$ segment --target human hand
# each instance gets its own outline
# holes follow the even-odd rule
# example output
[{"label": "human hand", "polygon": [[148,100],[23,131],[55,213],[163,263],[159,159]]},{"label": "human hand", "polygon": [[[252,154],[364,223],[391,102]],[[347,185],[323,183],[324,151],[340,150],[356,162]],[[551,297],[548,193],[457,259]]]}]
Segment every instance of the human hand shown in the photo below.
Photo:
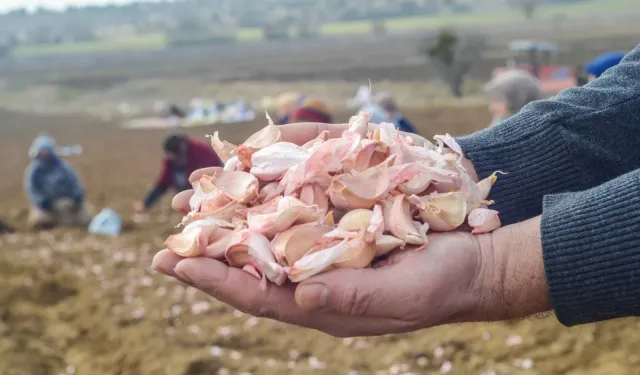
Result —
[{"label": "human hand", "polygon": [[137,214],[141,214],[146,212],[146,209],[143,202],[138,202],[134,203],[134,212]]}]

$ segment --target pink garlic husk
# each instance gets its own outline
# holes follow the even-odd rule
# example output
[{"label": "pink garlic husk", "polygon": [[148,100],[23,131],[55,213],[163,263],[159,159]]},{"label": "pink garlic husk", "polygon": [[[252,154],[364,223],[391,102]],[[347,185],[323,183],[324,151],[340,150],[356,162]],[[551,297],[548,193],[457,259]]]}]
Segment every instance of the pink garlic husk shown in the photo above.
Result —
[{"label": "pink garlic husk", "polygon": [[225,253],[228,246],[229,242],[234,234],[234,230],[222,228],[218,228],[214,233],[212,237],[209,239],[209,243],[206,247],[202,256],[218,260],[223,260],[225,257]]},{"label": "pink garlic husk", "polygon": [[271,124],[251,136],[241,145],[237,149],[237,155],[239,159],[246,167],[251,168],[252,166],[252,155],[258,151],[281,141],[281,132],[278,126]]},{"label": "pink garlic husk", "polygon": [[258,198],[259,183],[258,179],[250,173],[239,171],[222,171],[218,176],[212,179],[213,184],[225,195],[232,200],[241,203],[250,203]]},{"label": "pink garlic husk", "polygon": [[310,150],[327,141],[328,139],[329,131],[327,130],[323,130],[317,137],[303,145],[302,148],[306,150]]},{"label": "pink garlic husk", "polygon": [[390,173],[389,164],[393,161],[394,157],[392,154],[384,163],[368,169],[362,172],[358,172],[351,174],[345,174],[337,176],[333,179],[329,189],[329,197],[333,205],[337,208],[347,210],[360,208],[371,209],[381,197],[389,193],[390,190],[394,188]]},{"label": "pink garlic husk", "polygon": [[217,154],[220,158],[222,162],[226,164],[230,159],[237,156],[237,146],[226,141],[221,141],[219,137],[219,132],[217,131],[212,135],[206,135],[211,138],[211,143],[212,147]]},{"label": "pink garlic husk", "polygon": [[182,232],[168,237],[164,244],[168,249],[180,256],[185,257],[196,257],[200,256],[204,253],[212,238],[215,238],[216,231],[220,228],[224,228],[228,229],[233,228],[233,224],[214,218],[207,218],[205,219],[193,222],[183,228]]},{"label": "pink garlic husk", "polygon": [[323,188],[319,184],[313,183],[311,184],[307,184],[302,187],[300,193],[299,200],[308,206],[317,206],[322,214],[327,214],[329,207],[329,199]]},{"label": "pink garlic husk", "polygon": [[236,156],[234,156],[225,162],[223,170],[226,171],[248,171],[246,166],[240,162],[239,158]]},{"label": "pink garlic husk", "polygon": [[304,162],[310,158],[310,152],[295,144],[286,142],[278,142],[257,151],[251,156],[252,167],[250,172],[260,180],[269,182],[274,181],[282,177],[287,170],[297,164]]},{"label": "pink garlic husk", "polygon": [[463,152],[461,148],[454,138],[448,134],[442,135],[437,135],[433,137],[437,141],[439,153],[443,153],[443,149],[445,145],[454,152],[459,155],[463,157]]},{"label": "pink garlic husk", "polygon": [[487,233],[495,230],[500,228],[501,224],[498,211],[493,210],[485,208],[477,208],[472,210],[468,216],[468,221],[469,225],[473,228],[471,233],[476,234]]},{"label": "pink garlic husk", "polygon": [[423,197],[413,196],[409,197],[409,201],[419,209],[419,214],[423,222],[428,224],[431,230],[444,232],[454,230],[464,223],[467,215],[467,201],[464,195],[459,192],[454,192],[450,193],[435,193]]},{"label": "pink garlic husk", "polygon": [[277,211],[273,213],[259,214],[248,213],[247,217],[248,227],[253,230],[262,234],[269,238],[273,238],[277,234],[289,228],[297,223],[301,224],[320,220],[323,214],[320,210],[318,206],[308,206],[296,198],[292,197],[284,197],[277,201]]},{"label": "pink garlic husk", "polygon": [[405,195],[397,195],[393,200],[390,208],[386,204],[387,214],[387,228],[392,235],[403,241],[403,244],[418,245],[424,245],[427,241],[414,224],[411,213],[411,208],[409,202],[405,199]]},{"label": "pink garlic husk", "polygon": [[240,267],[251,265],[261,274],[262,278],[261,288],[266,290],[267,280],[281,286],[286,281],[287,276],[283,269],[276,261],[271,243],[264,235],[249,229],[246,229],[235,233],[229,241],[225,254],[227,260],[231,266]]},{"label": "pink garlic husk", "polygon": [[[402,183],[397,187],[399,191],[407,195],[417,195],[423,193],[432,183],[437,185],[454,184],[457,176],[455,173],[439,168],[430,166],[422,162],[417,162],[415,163],[407,164],[406,168],[410,169],[412,173],[410,178],[406,182]],[[400,166],[401,168],[406,166]]]},{"label": "pink garlic husk", "polygon": [[280,190],[280,183],[277,181],[266,184],[260,191],[258,197],[259,201],[264,203],[274,199],[282,193],[283,191]]},{"label": "pink garlic husk", "polygon": [[309,252],[313,248],[320,244],[324,235],[332,230],[334,226],[321,223],[308,223],[306,224],[296,225],[278,234],[272,242],[276,259],[278,263],[284,266],[291,266]]},{"label": "pink garlic husk", "polygon": [[239,218],[238,212],[246,208],[246,206],[234,201],[230,201],[222,207],[217,207],[213,206],[211,207],[203,205],[199,212],[192,212],[183,217],[182,225],[187,225],[193,222],[211,217],[233,223],[234,219]]}]

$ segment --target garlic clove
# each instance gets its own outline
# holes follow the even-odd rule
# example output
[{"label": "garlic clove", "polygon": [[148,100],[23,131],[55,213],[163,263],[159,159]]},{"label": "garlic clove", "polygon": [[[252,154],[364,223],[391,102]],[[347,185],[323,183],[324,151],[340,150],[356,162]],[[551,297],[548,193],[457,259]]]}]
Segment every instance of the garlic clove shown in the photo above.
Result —
[{"label": "garlic clove", "polygon": [[248,228],[263,234],[268,238],[272,238],[278,233],[282,232],[297,223],[301,224],[319,220],[322,216],[322,214],[317,206],[307,206],[295,198],[291,197],[285,197],[277,201],[278,207],[276,213],[258,214],[248,213],[247,218]]},{"label": "garlic clove", "polygon": [[498,215],[498,211],[493,210],[484,208],[476,208],[469,213],[468,220],[469,225],[473,228],[472,233],[477,234],[485,233],[493,231],[497,229],[501,226],[501,223]]},{"label": "garlic clove", "polygon": [[223,170],[226,171],[246,171],[246,166],[240,162],[240,161],[237,155],[231,158],[227,161],[225,162]]},{"label": "garlic clove", "polygon": [[268,280],[278,285],[282,285],[286,280],[286,274],[283,269],[276,261],[271,244],[268,239],[259,233],[246,229],[235,233],[230,240],[225,255],[230,265],[236,267],[244,267],[248,265],[252,265]]},{"label": "garlic clove", "polygon": [[440,153],[442,153],[443,146],[445,145],[457,154],[461,156],[463,155],[462,149],[452,136],[451,137],[448,133],[444,135],[437,135],[433,137],[437,141],[438,145],[438,149],[441,150]]},{"label": "garlic clove", "polygon": [[329,206],[329,199],[324,190],[319,184],[314,183],[312,184],[307,184],[303,186],[300,192],[300,201],[309,206],[318,206],[320,212],[327,213]]},{"label": "garlic clove", "polygon": [[389,212],[389,216],[387,222],[389,226],[388,230],[396,237],[409,244],[414,245],[424,245],[424,240],[414,226],[411,214],[409,202],[406,200],[404,195],[399,195],[394,198],[392,206]]},{"label": "garlic clove", "polygon": [[409,198],[410,202],[418,207],[420,211],[420,216],[424,223],[428,223],[430,228],[435,231],[451,231],[463,224],[467,213],[467,202],[465,196],[459,192],[453,192],[451,193],[435,193],[425,197],[421,197],[413,196]]},{"label": "garlic clove", "polygon": [[351,268],[356,269],[365,268],[369,266],[375,257],[376,253],[376,242],[368,242],[361,238],[357,239],[353,239],[348,242],[349,246],[335,263],[334,265],[339,268]]},{"label": "garlic clove", "polygon": [[273,181],[280,178],[290,168],[297,164],[304,162],[309,159],[310,155],[308,151],[301,147],[292,143],[284,142],[278,142],[259,150],[252,154],[251,159],[252,167],[250,172],[262,181]]},{"label": "garlic clove", "polygon": [[246,140],[242,145],[249,148],[258,149],[258,150],[269,146],[273,144],[281,141],[281,133],[280,129],[277,125],[270,124],[259,131],[255,133]]},{"label": "garlic clove", "polygon": [[205,135],[211,138],[212,147],[217,154],[220,158],[223,163],[226,163],[230,159],[236,155],[237,150],[237,146],[226,141],[221,141],[219,137],[219,132],[217,131],[212,135]]},{"label": "garlic clove", "polygon": [[321,239],[323,235],[331,231],[332,227],[328,225],[322,225],[312,223],[294,226],[277,235],[273,242],[273,246],[276,259],[280,265],[291,266],[300,259],[314,247]]},{"label": "garlic clove", "polygon": [[183,225],[187,225],[193,222],[208,218],[216,218],[228,222],[232,222],[235,217],[239,215],[238,212],[247,208],[243,205],[234,201],[230,201],[223,206],[218,208],[212,207],[212,209],[208,206],[203,205],[200,212],[192,212],[188,214],[183,218],[182,223]]},{"label": "garlic clove", "polygon": [[232,224],[215,218],[209,218],[196,221],[184,227],[181,233],[175,234],[168,237],[164,244],[168,249],[181,256],[186,257],[195,257],[199,256],[204,252],[206,247],[218,228],[232,228]]},{"label": "garlic clove", "polygon": [[375,255],[376,257],[385,255],[390,252],[404,245],[405,243],[404,241],[396,237],[389,235],[382,235],[376,242],[375,247],[376,251]]},{"label": "garlic clove", "polygon": [[213,184],[224,194],[231,199],[240,203],[248,203],[257,198],[258,194],[259,183],[256,177],[247,172],[235,171],[222,171],[217,177],[212,180]]},{"label": "garlic clove", "polygon": [[351,117],[349,121],[349,125],[348,129],[344,134],[350,135],[353,134],[358,136],[362,138],[366,137],[369,123],[371,118],[369,114],[364,112]]},{"label": "garlic clove", "polygon": [[377,201],[390,190],[392,182],[390,178],[389,165],[394,159],[394,156],[390,156],[384,163],[368,169],[362,172],[357,172],[353,174],[343,174],[338,176],[333,179],[329,188],[329,197],[334,206],[341,209],[353,209],[362,208],[369,209],[373,207]]},{"label": "garlic clove", "polygon": [[234,231],[230,229],[219,228],[210,239],[210,243],[206,247],[202,256],[219,260],[225,259],[225,253],[229,243],[234,233]]},{"label": "garlic clove", "polygon": [[259,192],[258,199],[263,202],[267,202],[272,200],[284,192],[281,190],[279,182],[271,182],[263,187]]},{"label": "garlic clove", "polygon": [[338,229],[345,231],[363,231],[369,227],[372,218],[374,214],[372,210],[366,209],[355,209],[346,213],[341,219],[338,225]]},{"label": "garlic clove", "polygon": [[290,280],[293,282],[300,282],[325,271],[332,267],[350,247],[346,239],[338,244],[325,249],[311,252],[305,255],[297,261],[290,267],[286,269]]}]

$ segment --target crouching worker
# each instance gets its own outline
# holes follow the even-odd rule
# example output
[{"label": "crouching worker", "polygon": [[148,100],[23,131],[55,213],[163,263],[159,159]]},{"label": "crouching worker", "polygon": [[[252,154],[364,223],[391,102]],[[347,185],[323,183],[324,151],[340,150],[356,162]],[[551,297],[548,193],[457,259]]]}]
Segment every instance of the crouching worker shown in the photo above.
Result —
[{"label": "crouching worker", "polygon": [[165,158],[163,159],[161,173],[155,185],[149,192],[144,200],[135,204],[134,209],[136,213],[143,213],[147,211],[170,189],[180,192],[192,188],[189,179],[192,172],[199,169],[218,166],[223,167],[224,165],[219,157],[209,144],[190,138],[184,133],[178,131],[168,135],[163,144],[163,149],[165,153]]},{"label": "crouching worker", "polygon": [[91,216],[85,198],[85,191],[72,167],[59,158],[56,152],[56,142],[48,136],[39,136],[34,141],[29,152],[32,161],[25,171],[25,189],[30,202],[30,210],[28,220],[30,229],[40,229],[58,226],[85,226],[90,222]]}]

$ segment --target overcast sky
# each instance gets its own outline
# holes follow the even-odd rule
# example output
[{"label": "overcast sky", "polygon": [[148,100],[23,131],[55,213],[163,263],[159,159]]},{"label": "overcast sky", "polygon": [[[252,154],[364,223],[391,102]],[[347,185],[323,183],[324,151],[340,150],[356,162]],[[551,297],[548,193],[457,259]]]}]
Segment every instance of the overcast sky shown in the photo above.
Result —
[{"label": "overcast sky", "polygon": [[[31,9],[41,6],[52,8],[60,9],[70,5],[76,6],[81,5],[91,5],[114,4],[121,4],[134,2],[139,0],[0,0],[0,12],[8,11],[8,10],[25,7]],[[151,0],[142,0],[146,2]]]}]

